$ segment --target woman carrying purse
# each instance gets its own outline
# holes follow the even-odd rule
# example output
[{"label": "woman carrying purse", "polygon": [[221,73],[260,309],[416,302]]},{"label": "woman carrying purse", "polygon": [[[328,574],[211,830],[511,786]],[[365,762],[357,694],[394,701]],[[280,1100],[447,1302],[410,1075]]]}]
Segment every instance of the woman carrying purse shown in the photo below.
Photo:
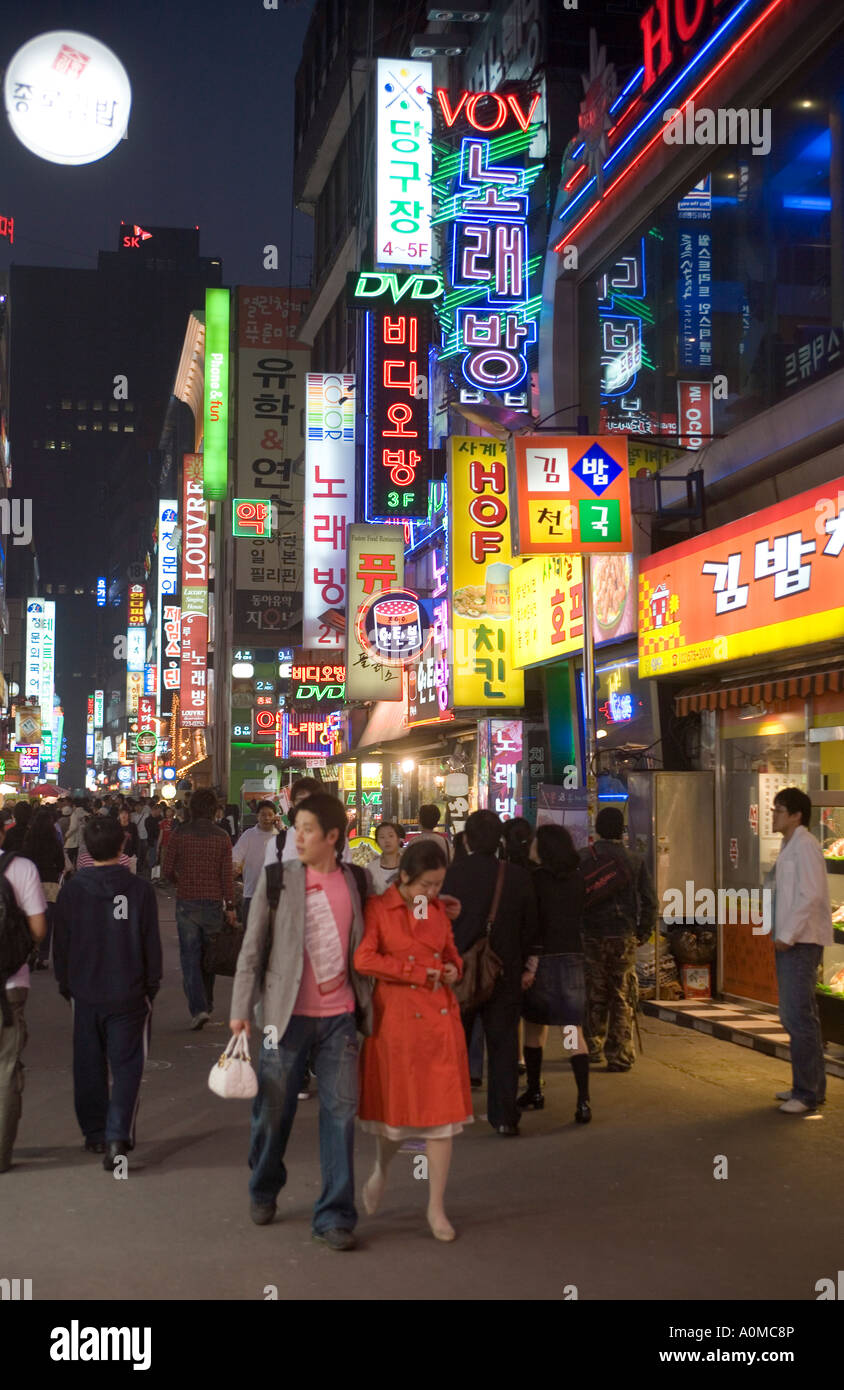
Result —
[{"label": "woman carrying purse", "polygon": [[592,1117],[589,1095],[589,1056],[583,1032],[586,999],[582,927],[585,891],[577,853],[569,832],[561,826],[550,824],[538,827],[530,848],[542,946],[541,955],[529,959],[524,981],[528,987],[524,995],[522,1009],[527,1086],[516,1102],[522,1110],[544,1108],[541,1077],[543,1052],[550,1024],[562,1026],[565,1053],[569,1056],[577,1087],[576,1122],[588,1123]]}]

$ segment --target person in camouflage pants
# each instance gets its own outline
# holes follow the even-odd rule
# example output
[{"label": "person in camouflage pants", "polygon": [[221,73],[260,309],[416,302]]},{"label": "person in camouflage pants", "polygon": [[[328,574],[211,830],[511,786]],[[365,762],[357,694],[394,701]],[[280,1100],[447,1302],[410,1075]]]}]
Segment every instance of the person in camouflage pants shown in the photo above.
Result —
[{"label": "person in camouflage pants", "polygon": [[599,1065],[605,1060],[609,1071],[629,1071],[635,1059],[633,1032],[638,995],[635,959],[636,944],[647,939],[653,929],[656,907],[656,900],[650,874],[642,857],[627,851],[621,842],[624,826],[622,813],[615,807],[604,807],[596,818],[597,841],[594,847],[581,852],[582,862],[591,862],[593,852],[600,857],[624,857],[629,873],[629,883],[617,893],[585,913],[583,935],[587,997],[586,1034],[591,1064]]}]

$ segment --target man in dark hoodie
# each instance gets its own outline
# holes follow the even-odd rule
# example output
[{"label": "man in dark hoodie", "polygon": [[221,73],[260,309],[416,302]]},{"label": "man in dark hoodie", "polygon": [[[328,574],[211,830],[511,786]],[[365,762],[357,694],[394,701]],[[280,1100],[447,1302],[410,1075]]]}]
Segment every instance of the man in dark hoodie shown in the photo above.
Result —
[{"label": "man in dark hoodie", "polygon": [[[89,1151],[106,1154],[102,1164],[108,1172],[134,1145],[135,1123],[143,1070],[148,1048],[152,1001],[161,984],[162,958],[156,895],[150,883],[118,863],[125,829],[109,817],[92,817],[84,827],[84,842],[95,866],[81,869],[64,885],[55,904],[54,969],[62,996],[73,1001],[73,1066],[75,1110]],[[112,1076],[111,1096],[108,1089],[108,1068]]]}]

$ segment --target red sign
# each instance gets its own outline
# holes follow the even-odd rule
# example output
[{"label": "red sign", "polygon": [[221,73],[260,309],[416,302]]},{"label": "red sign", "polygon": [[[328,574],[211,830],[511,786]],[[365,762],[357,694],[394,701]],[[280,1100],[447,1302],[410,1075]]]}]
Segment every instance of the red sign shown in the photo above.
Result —
[{"label": "red sign", "polygon": [[534,95],[527,110],[523,109],[515,95],[505,95],[495,92],[479,92],[463,91],[452,108],[447,90],[437,87],[435,95],[447,127],[452,129],[460,116],[474,129],[485,134],[501,131],[510,117],[514,117],[522,131],[527,131],[540,100],[539,95]]},{"label": "red sign", "polygon": [[180,686],[181,626],[181,606],[165,604],[163,608],[163,639],[165,644],[163,656],[166,663],[162,670],[162,690],[178,690]]},{"label": "red sign", "polygon": [[144,731],[149,730],[156,731],[155,710],[155,699],[150,696],[143,696],[139,698],[138,707],[138,731]]},{"label": "red sign", "polygon": [[715,12],[723,5],[724,0],[657,0],[640,19],[644,53],[644,76],[642,92],[646,92],[662,74],[670,68],[677,58],[686,56],[684,48],[703,35],[716,16]]},{"label": "red sign", "polygon": [[209,543],[208,505],[203,496],[203,461],[200,455],[184,455],[183,511],[184,524],[182,566],[180,715],[182,727],[203,728],[207,722],[207,700],[206,696],[207,668]]},{"label": "red sign", "polygon": [[711,382],[678,381],[678,431],[680,447],[698,448],[711,437],[713,425],[713,390]]},{"label": "red sign", "polygon": [[14,233],[14,217],[0,216],[0,236],[7,237],[10,241],[12,245],[14,241],[13,231]]},{"label": "red sign", "polygon": [[153,234],[146,231],[141,227],[135,224],[128,226],[123,223],[121,228],[122,238],[122,247],[126,249],[135,249],[140,247],[141,242],[152,238]]},{"label": "red sign", "polygon": [[128,626],[144,627],[145,623],[146,591],[145,586],[138,584],[134,584],[129,587],[128,600]]}]

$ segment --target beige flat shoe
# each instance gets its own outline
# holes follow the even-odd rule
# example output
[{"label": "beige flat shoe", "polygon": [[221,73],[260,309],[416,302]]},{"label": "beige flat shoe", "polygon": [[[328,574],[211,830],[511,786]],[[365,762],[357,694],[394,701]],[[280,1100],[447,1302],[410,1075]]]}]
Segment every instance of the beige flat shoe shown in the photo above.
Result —
[{"label": "beige flat shoe", "polygon": [[361,1189],[362,1202],[367,1215],[372,1216],[377,1212],[382,1198],[386,1180],[378,1177],[377,1173],[373,1173]]},{"label": "beige flat shoe", "polygon": [[429,1218],[428,1223],[432,1234],[437,1240],[445,1242],[453,1242],[456,1238],[456,1232],[449,1222],[445,1221],[434,1224]]}]

